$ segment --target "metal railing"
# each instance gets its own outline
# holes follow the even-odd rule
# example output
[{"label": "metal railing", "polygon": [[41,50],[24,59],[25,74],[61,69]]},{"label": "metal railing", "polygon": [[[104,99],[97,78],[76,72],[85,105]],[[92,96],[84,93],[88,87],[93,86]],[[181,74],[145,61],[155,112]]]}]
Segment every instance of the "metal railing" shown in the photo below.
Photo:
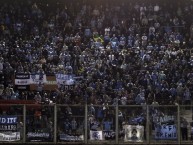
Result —
[{"label": "metal railing", "polygon": [[[193,144],[193,119],[192,114],[193,106],[175,106],[169,105],[165,106],[155,105],[117,105],[113,106],[109,105],[53,105],[36,105],[38,104],[23,105],[1,104],[0,109],[0,143],[4,144],[7,143],[19,143],[48,144],[70,144],[112,144]],[[132,133],[136,132],[136,134]]]}]

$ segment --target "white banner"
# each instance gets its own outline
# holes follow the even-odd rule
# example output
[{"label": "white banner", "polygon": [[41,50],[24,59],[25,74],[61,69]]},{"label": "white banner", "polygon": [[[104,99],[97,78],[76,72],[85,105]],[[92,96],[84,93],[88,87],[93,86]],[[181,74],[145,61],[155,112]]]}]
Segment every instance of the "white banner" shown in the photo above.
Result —
[{"label": "white banner", "polygon": [[0,141],[19,141],[20,139],[20,132],[2,132],[4,133],[0,133]]},{"label": "white banner", "polygon": [[37,74],[31,74],[30,77],[30,84],[36,84],[43,83],[47,83],[46,75],[45,74],[41,75]]},{"label": "white banner", "polygon": [[50,134],[48,133],[42,132],[38,133],[40,132],[28,132],[27,134],[27,138],[37,137],[48,138],[50,137]]},{"label": "white banner", "polygon": [[30,79],[15,79],[15,85],[30,85]]},{"label": "white banner", "polygon": [[16,74],[15,75],[15,85],[29,85],[30,83],[30,74],[22,73],[18,73]]},{"label": "white banner", "polygon": [[74,75],[59,74],[56,74],[56,81],[58,85],[74,85],[75,81],[74,79]]},{"label": "white banner", "polygon": [[[37,74],[16,74],[15,79],[15,85],[24,85],[39,84],[39,83],[44,84],[49,84],[50,82],[47,79],[47,78],[46,74],[41,74],[43,75]],[[58,83],[56,84],[61,85],[66,85],[71,86],[75,84],[75,80],[83,79],[82,78],[82,76],[75,77],[75,75],[58,74],[55,74],[56,79],[50,83]]]},{"label": "white banner", "polygon": [[34,84],[45,83],[43,84],[47,83],[47,79],[46,74],[38,75],[40,74],[16,74],[15,77],[15,85],[27,85]]},{"label": "white banner", "polygon": [[90,131],[90,140],[103,140],[103,132],[101,131]]},{"label": "white banner", "polygon": [[125,125],[124,127],[125,131],[125,135],[124,140],[125,142],[132,141],[139,142],[143,142],[144,134],[144,126],[136,125]]},{"label": "white banner", "polygon": [[83,141],[84,139],[84,135],[72,135],[64,134],[60,134],[60,140],[65,141]]}]

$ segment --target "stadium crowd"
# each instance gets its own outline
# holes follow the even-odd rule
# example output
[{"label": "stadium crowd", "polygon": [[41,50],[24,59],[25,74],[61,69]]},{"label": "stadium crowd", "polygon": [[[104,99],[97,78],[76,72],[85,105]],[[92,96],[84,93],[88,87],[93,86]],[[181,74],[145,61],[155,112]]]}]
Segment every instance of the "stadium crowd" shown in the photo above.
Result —
[{"label": "stadium crowd", "polygon": [[[15,1],[7,0],[0,0],[0,7],[0,100],[35,100],[39,103],[46,103],[47,100],[52,100],[55,104],[73,105],[78,104],[80,105],[89,104],[88,110],[90,125],[87,127],[91,130],[103,129],[107,131],[111,130],[115,130],[115,109],[114,105],[145,105],[143,104],[166,105],[191,104],[192,100],[193,84],[193,2],[189,0],[178,1],[156,0],[95,0],[55,0],[51,1],[37,0],[19,0]],[[57,73],[79,76],[82,78],[71,89],[65,90],[63,86],[56,88],[55,91],[41,90],[32,91],[26,90],[17,90],[14,86],[14,73],[26,73],[55,75]],[[58,106],[58,135],[62,132],[66,134],[82,134],[84,127],[84,107]],[[27,108],[26,127],[27,132],[40,132],[43,127],[45,132],[49,132],[53,134],[54,115],[53,106],[49,108],[44,106],[39,110],[32,108]],[[128,121],[128,123],[133,125],[140,124],[145,126],[146,115],[143,107],[129,109],[123,106],[118,112],[119,124],[119,130],[123,130],[123,124]],[[23,115],[22,109],[16,105],[6,112],[0,109],[0,114],[13,115]],[[177,116],[176,110],[164,108],[162,111]],[[151,115],[156,113],[157,109],[152,108]],[[50,140],[54,136],[49,136]],[[130,114],[129,118],[126,114]]]},{"label": "stadium crowd", "polygon": [[187,0],[181,1],[144,1],[140,0],[132,1],[123,0],[119,1],[113,0],[100,1],[78,0],[65,1],[61,0],[53,1],[23,1],[2,1],[0,8],[0,62],[1,84],[1,99],[10,98],[11,95],[17,95],[17,99],[26,99],[26,96],[37,96],[37,92],[24,91],[20,92],[14,89],[13,73],[25,73],[23,72],[54,74],[58,72],[66,74],[73,74],[77,76],[83,76],[82,80],[76,84],[74,88],[66,91],[61,88],[56,89],[54,92],[40,92],[40,99],[55,97],[58,104],[96,104],[113,105],[118,104],[122,105],[159,104],[188,104],[192,102],[193,84],[193,74],[192,70],[193,62],[193,13],[192,15],[193,6],[192,2]]}]

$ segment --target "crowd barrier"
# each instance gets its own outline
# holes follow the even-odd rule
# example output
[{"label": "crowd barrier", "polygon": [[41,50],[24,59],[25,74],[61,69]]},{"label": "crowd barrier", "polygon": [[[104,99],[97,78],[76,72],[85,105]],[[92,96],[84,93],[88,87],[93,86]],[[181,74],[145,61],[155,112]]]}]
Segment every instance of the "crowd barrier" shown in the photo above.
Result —
[{"label": "crowd barrier", "polygon": [[127,106],[119,105],[114,106],[102,104],[102,105],[48,105],[26,104],[0,104],[0,144],[12,143],[17,144],[25,143],[34,144],[101,144],[173,144],[193,144],[193,114],[192,116],[193,106],[182,106],[178,105],[174,106],[169,105],[165,106],[157,105],[144,105],[140,106],[134,105]]}]

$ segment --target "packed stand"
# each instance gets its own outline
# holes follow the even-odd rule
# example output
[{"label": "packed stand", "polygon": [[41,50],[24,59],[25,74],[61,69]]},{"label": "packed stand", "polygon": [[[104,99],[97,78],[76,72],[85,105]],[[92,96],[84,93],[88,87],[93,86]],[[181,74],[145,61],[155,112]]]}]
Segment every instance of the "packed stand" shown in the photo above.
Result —
[{"label": "packed stand", "polygon": [[[169,1],[131,1],[123,0],[119,1],[113,0],[91,2],[87,0],[82,1],[78,0],[64,1],[60,0],[49,2],[48,1],[11,1],[1,2],[0,11],[0,49],[1,53],[0,62],[1,86],[1,99],[36,99],[41,102],[47,98],[52,99],[59,104],[96,104],[105,106],[118,104],[122,105],[161,104],[188,104],[192,101],[193,83],[193,75],[192,71],[193,59],[192,51],[193,45],[193,16],[192,14],[193,6],[192,2],[187,0],[175,2]],[[84,77],[71,90],[65,90],[62,86],[53,91],[19,91],[14,88],[13,73],[26,73],[24,72],[50,74],[63,73]]]}]

